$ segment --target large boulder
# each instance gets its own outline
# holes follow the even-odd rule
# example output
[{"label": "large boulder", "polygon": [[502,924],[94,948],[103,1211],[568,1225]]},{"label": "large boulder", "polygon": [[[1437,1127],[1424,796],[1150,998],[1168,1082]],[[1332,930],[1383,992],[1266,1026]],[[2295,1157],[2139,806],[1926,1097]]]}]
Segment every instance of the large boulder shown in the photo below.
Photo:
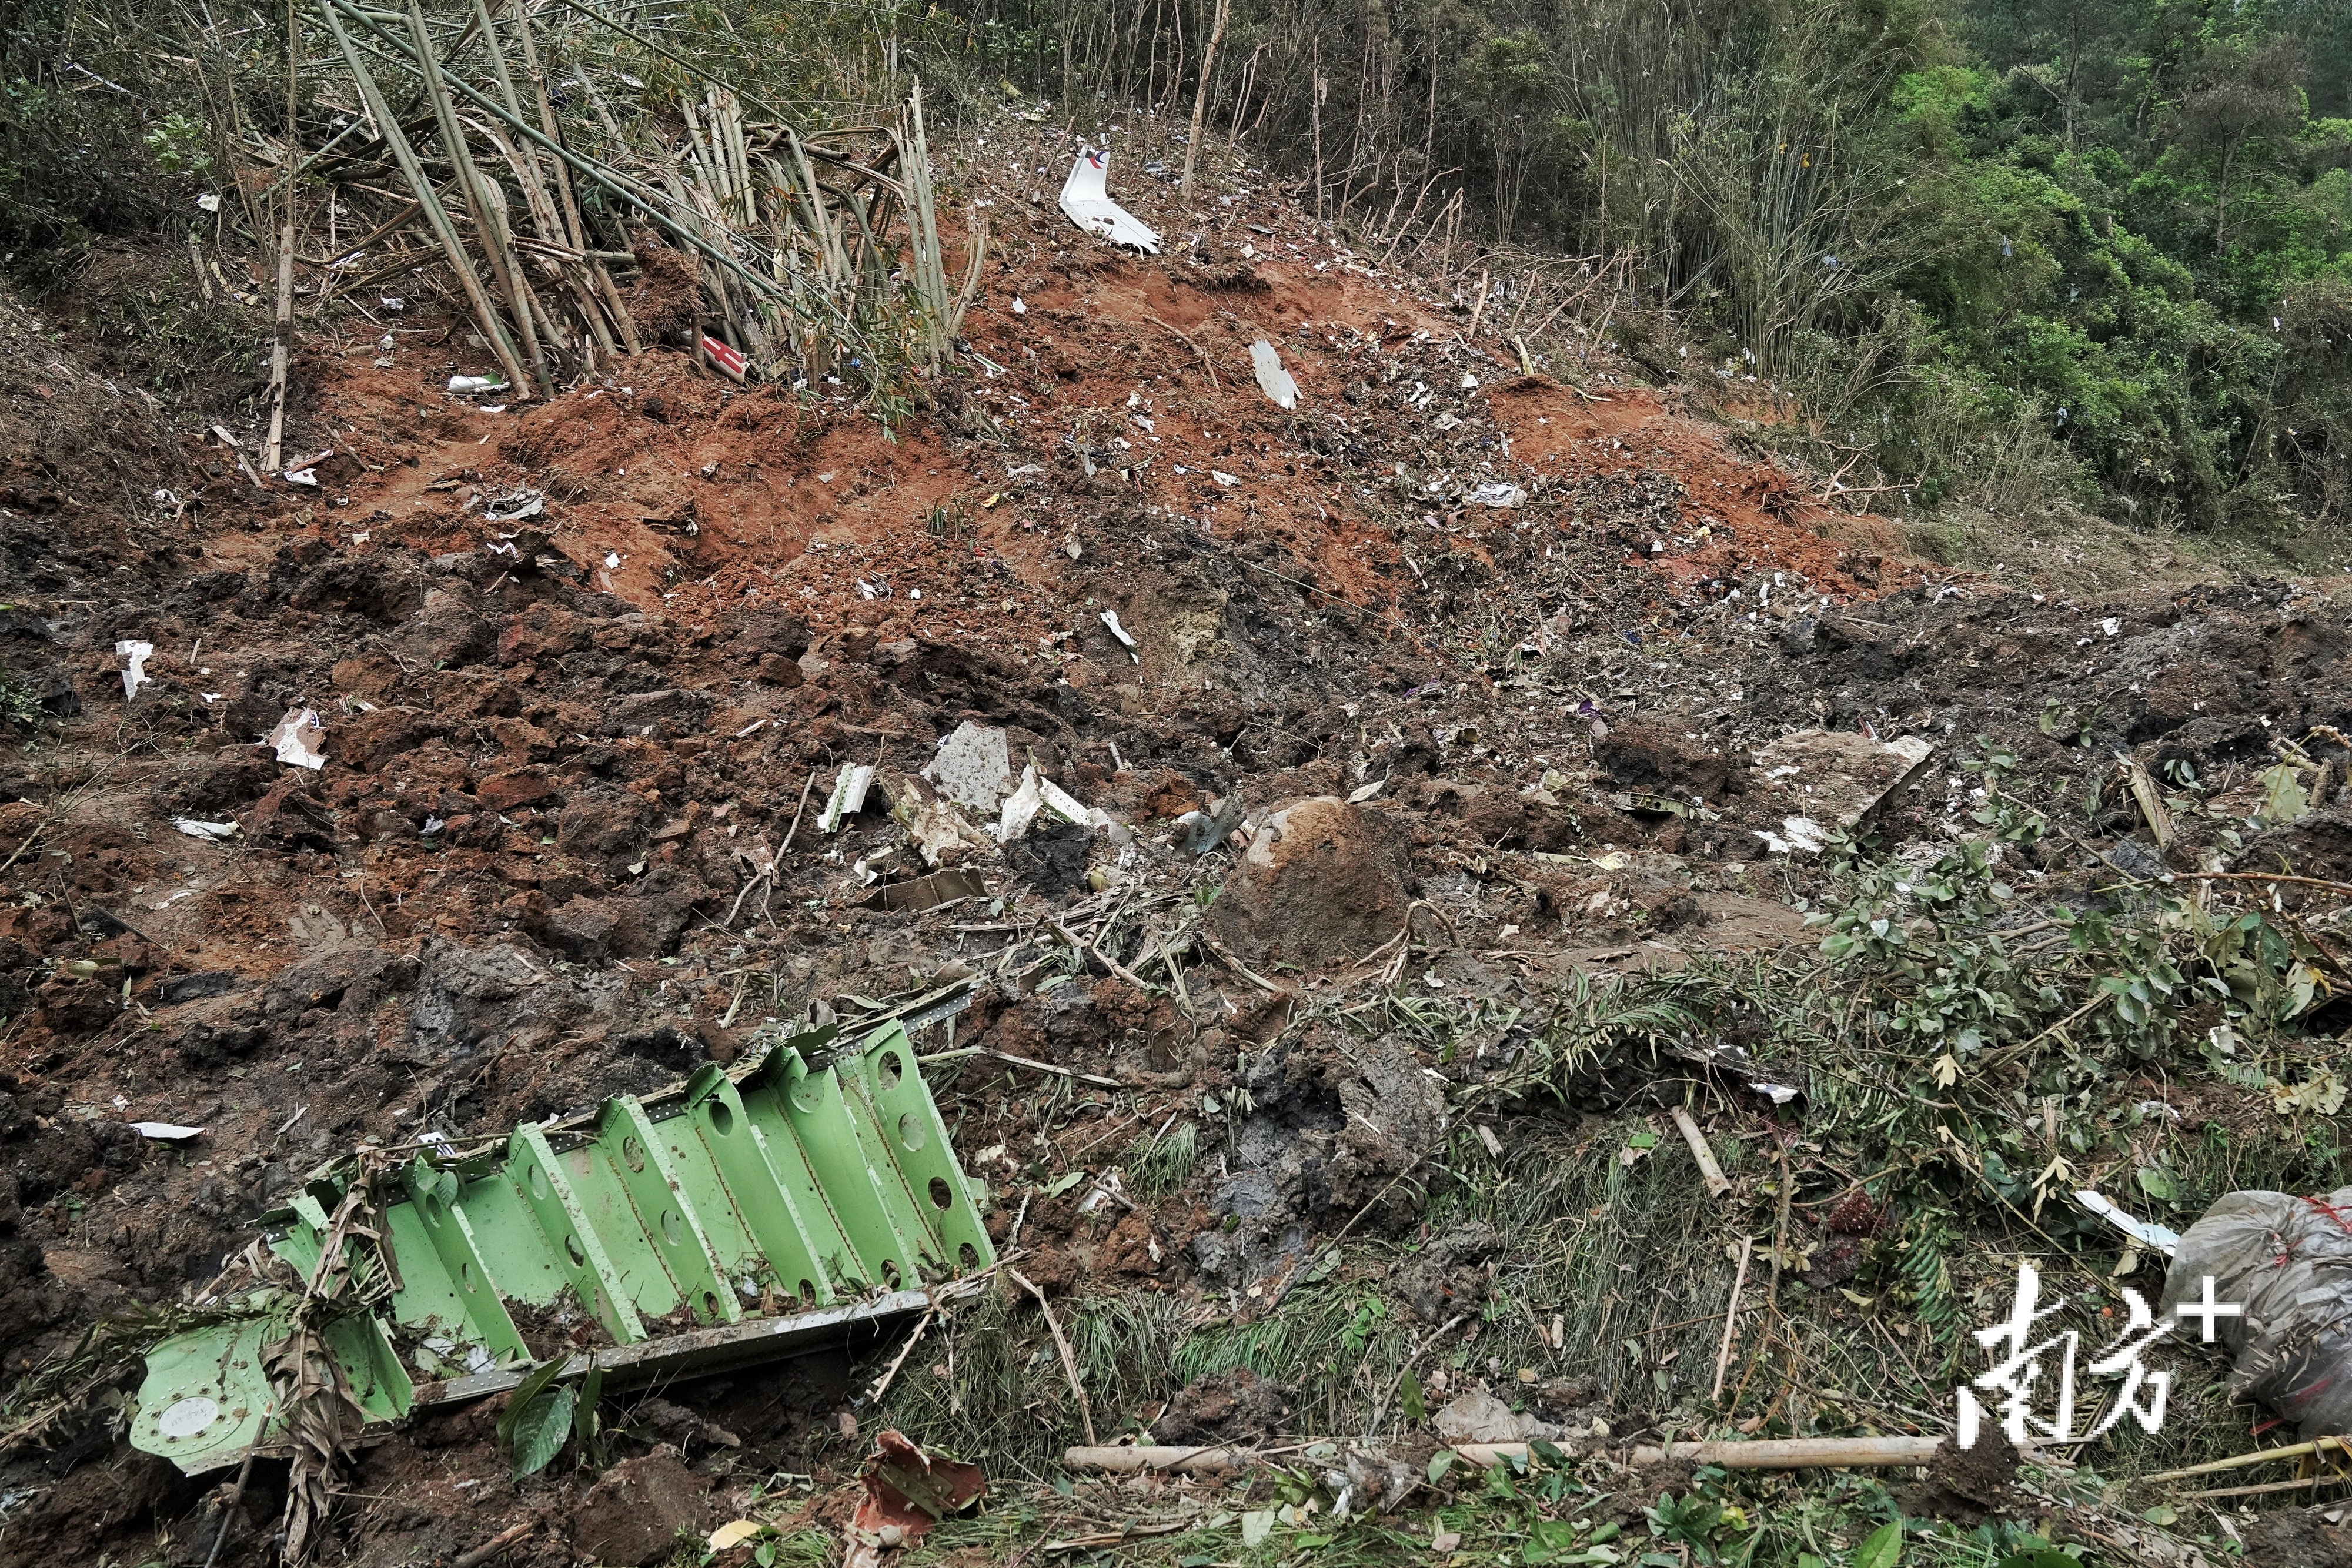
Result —
[{"label": "large boulder", "polygon": [[1351,963],[1384,946],[1402,932],[1409,902],[1409,854],[1401,833],[1385,818],[1333,796],[1301,800],[1265,820],[1212,910],[1212,919],[1222,937],[1253,961],[1290,963],[1311,970]]}]

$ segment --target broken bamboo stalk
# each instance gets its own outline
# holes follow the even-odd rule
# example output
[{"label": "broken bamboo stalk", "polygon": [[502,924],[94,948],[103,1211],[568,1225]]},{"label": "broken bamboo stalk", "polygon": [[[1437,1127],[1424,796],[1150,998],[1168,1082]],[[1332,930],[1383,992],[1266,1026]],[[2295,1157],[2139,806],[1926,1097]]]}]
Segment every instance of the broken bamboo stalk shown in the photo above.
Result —
[{"label": "broken bamboo stalk", "polygon": [[509,380],[520,385],[525,380],[520,361],[488,295],[414,150],[393,116],[378,85],[361,57],[357,45],[337,15],[337,0],[326,0],[320,8],[347,59],[364,104],[376,123],[458,278],[478,319]]},{"label": "broken bamboo stalk", "polygon": [[[511,141],[494,127],[480,127],[513,171],[541,242],[559,247],[570,237],[546,181],[536,148]],[[554,270],[572,292],[584,327],[609,356],[614,346],[604,322],[602,308],[582,268],[559,258]],[[503,41],[483,0],[475,0],[476,24],[484,36],[499,90],[512,117],[522,118],[521,99],[507,60]]]},{"label": "broken bamboo stalk", "polygon": [[[633,356],[641,350],[633,320],[604,263],[609,257],[589,250],[584,227],[572,187],[568,161],[559,154],[551,162],[552,187],[571,246],[589,256],[587,269],[598,298],[602,301],[626,351]],[[519,4],[515,9],[525,68],[531,81],[545,141],[551,149],[560,141],[560,133],[539,57],[528,10]]]},{"label": "broken bamboo stalk", "polygon": [[[512,316],[517,333],[537,375],[536,387],[551,396],[555,386],[532,317],[530,304],[520,281],[520,262],[506,238],[507,223],[502,193],[494,202],[489,183],[474,161],[457,115],[455,99],[434,50],[419,0],[409,0],[408,14],[413,37],[412,58],[423,75],[436,111],[445,155],[456,168],[490,270]],[[518,390],[524,397],[534,396],[534,382],[525,377],[518,382]]]},{"label": "broken bamboo stalk", "polygon": [[[509,116],[502,106],[461,78],[447,78],[445,84],[517,131],[525,139],[563,159],[621,200],[625,201],[672,238],[750,281],[761,292],[781,300],[790,297],[787,289],[752,271],[733,256],[716,247],[692,225],[668,213],[651,196],[651,188],[618,169],[572,152],[533,128]],[[408,46],[386,29],[373,14],[349,0],[321,0],[326,6],[341,10],[373,31],[404,61],[410,58]],[[602,107],[592,82],[583,81],[593,104]],[[617,126],[607,123],[616,141],[620,139]],[[355,46],[346,45],[355,56]]]},{"label": "broken bamboo stalk", "polygon": [[290,371],[290,344],[292,323],[292,291],[297,225],[297,172],[294,140],[298,109],[298,76],[300,52],[296,0],[288,0],[287,117],[288,137],[282,201],[269,387],[270,416],[260,465],[265,472],[276,472],[281,463],[286,399]]},{"label": "broken bamboo stalk", "polygon": [[[1637,1467],[1663,1462],[1669,1458],[1730,1469],[1867,1469],[1914,1466],[1928,1464],[1947,1439],[1941,1437],[1907,1436],[1859,1438],[1808,1438],[1675,1443],[1664,1447],[1641,1446],[1631,1449],[1627,1461]],[[1507,1459],[1526,1459],[1530,1445],[1522,1443],[1454,1445],[1454,1451],[1471,1461],[1489,1468]]]},{"label": "broken bamboo stalk", "polygon": [[2352,1456],[2352,1437],[2325,1436],[2306,1442],[2248,1453],[2138,1478],[2143,1484],[2161,1483],[2215,1474],[2284,1459],[2317,1456],[2330,1448]]}]

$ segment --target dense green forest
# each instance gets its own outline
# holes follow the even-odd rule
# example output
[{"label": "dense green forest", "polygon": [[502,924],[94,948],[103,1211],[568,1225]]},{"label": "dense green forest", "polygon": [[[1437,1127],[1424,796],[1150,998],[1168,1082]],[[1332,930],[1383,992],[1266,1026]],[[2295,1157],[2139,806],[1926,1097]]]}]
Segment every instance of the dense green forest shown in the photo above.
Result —
[{"label": "dense green forest", "polygon": [[[1419,225],[1581,259],[1613,286],[1591,297],[1612,336],[1691,382],[1782,388],[1783,434],[1877,505],[2019,514],[2079,507],[2137,527],[2322,543],[2343,528],[2352,498],[2352,8],[2339,0],[961,0],[961,6],[728,0],[624,8],[797,115],[837,121],[918,73],[970,116],[1019,94],[1151,110],[1171,133],[1190,117],[1208,36],[1222,27],[1208,75],[1207,124],[1299,181],[1302,199],[1372,244]],[[0,240],[19,275],[51,276],[89,235],[182,223],[188,192],[232,143],[236,115],[268,128],[269,94],[235,101],[233,75],[175,66],[221,60],[282,78],[284,15],[155,14],[142,0],[37,0],[14,6],[1,65]],[[650,68],[635,89],[656,108],[664,76]]]}]

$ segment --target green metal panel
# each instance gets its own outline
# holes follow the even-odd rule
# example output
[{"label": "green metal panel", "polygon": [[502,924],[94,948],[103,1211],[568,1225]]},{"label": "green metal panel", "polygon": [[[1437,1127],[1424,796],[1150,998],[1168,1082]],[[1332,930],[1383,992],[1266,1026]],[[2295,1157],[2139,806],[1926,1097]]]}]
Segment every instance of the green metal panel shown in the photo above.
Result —
[{"label": "green metal panel", "polygon": [[[815,1333],[919,1306],[916,1287],[994,1262],[972,1185],[962,1175],[904,1028],[893,1022],[856,1046],[843,1047],[829,1030],[786,1041],[728,1071],[709,1067],[658,1095],[614,1098],[584,1117],[518,1128],[500,1145],[426,1150],[377,1192],[393,1195],[375,1217],[394,1285],[375,1312],[340,1319],[325,1331],[329,1345],[370,1420],[396,1420],[419,1403],[509,1384],[530,1359],[515,1308],[573,1312],[594,1321],[615,1349],[601,1353],[641,1372],[780,1353]],[[286,1333],[292,1298],[265,1290],[244,1302],[245,1315],[165,1340],[150,1354],[132,1427],[133,1444],[196,1472],[235,1460],[254,1442],[272,1443],[265,1350]],[[352,1169],[328,1168],[265,1222],[271,1249],[307,1278]],[[446,1381],[415,1388],[408,1367]],[[374,1276],[373,1259],[359,1258],[359,1277]]]}]

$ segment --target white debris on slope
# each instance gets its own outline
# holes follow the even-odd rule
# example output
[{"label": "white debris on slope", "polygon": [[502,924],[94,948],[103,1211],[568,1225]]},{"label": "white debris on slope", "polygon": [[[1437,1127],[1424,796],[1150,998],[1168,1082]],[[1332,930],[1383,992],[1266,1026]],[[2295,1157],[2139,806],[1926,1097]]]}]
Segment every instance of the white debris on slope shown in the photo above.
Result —
[{"label": "white debris on slope", "polygon": [[1109,198],[1107,187],[1108,152],[1088,147],[1081,149],[1060,195],[1060,208],[1077,226],[1117,244],[1156,256],[1160,250],[1159,235]]}]

